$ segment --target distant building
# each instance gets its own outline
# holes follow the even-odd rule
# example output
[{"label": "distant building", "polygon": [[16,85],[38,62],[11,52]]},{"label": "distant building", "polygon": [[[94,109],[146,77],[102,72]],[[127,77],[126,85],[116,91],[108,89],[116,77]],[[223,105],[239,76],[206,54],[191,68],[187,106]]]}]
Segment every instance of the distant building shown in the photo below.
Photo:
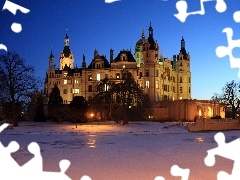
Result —
[{"label": "distant building", "polygon": [[103,55],[99,55],[97,50],[94,51],[93,58],[90,64],[87,67],[85,56],[82,57],[81,67],[74,67],[74,58],[73,53],[70,49],[69,44],[70,41],[67,33],[64,42],[64,48],[60,55],[59,62],[59,68],[56,68],[54,56],[51,51],[49,58],[49,66],[47,70],[45,82],[45,95],[48,97],[54,85],[57,84],[60,90],[60,93],[63,99],[63,104],[69,104],[72,100],[74,96],[83,96],[86,100],[90,100],[97,93],[96,88],[97,83],[106,77],[117,83],[122,81],[125,78],[126,72],[130,72],[133,76],[136,82],[143,88],[144,92],[148,94],[151,102],[158,102],[162,100],[176,100],[191,99],[191,82],[190,61],[190,57],[185,48],[185,41],[182,36],[181,42],[180,51],[176,56],[175,54],[171,60],[160,55],[158,43],[154,39],[152,27],[150,23],[148,39],[142,31],[141,39],[137,41],[134,56],[130,50],[120,50],[116,57],[114,57],[114,50],[110,50],[109,60]]}]

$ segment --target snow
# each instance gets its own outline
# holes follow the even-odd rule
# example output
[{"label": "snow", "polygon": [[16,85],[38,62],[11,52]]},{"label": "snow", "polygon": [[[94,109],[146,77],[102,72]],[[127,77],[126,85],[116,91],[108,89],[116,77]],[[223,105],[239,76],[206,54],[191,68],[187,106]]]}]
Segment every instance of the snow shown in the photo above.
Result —
[{"label": "snow", "polygon": [[[96,123],[75,126],[75,124],[65,122],[59,125],[55,123],[20,122],[20,126],[16,128],[4,130],[0,135],[0,140],[5,147],[10,142],[15,140],[20,144],[21,149],[12,155],[21,166],[33,157],[27,150],[27,146],[32,142],[37,142],[40,146],[43,159],[43,167],[45,171],[59,171],[59,162],[63,159],[67,159],[72,163],[66,173],[69,177],[75,180],[79,180],[84,175],[88,175],[94,180],[153,180],[157,176],[163,176],[167,180],[180,180],[182,177],[173,177],[170,173],[171,167],[176,164],[182,168],[190,168],[190,174],[189,179],[194,180],[200,179],[207,180],[217,179],[217,173],[221,170],[231,173],[233,162],[220,157],[216,157],[216,164],[212,167],[207,167],[204,163],[204,159],[207,154],[207,150],[217,147],[217,143],[214,140],[214,135],[218,132],[188,132],[186,125],[180,125],[176,123],[142,122],[132,122],[128,125],[117,125],[112,122],[98,124]],[[233,131],[224,131],[227,143],[239,137],[239,130]]]}]

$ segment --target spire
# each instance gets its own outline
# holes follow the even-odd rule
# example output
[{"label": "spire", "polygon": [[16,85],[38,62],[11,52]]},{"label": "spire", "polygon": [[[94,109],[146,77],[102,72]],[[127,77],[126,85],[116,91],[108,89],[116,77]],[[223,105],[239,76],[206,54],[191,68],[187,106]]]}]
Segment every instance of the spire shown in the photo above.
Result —
[{"label": "spire", "polygon": [[185,45],[185,41],[182,35],[181,44],[181,48],[180,53],[181,51],[184,55],[188,54],[186,52]]},{"label": "spire", "polygon": [[145,40],[144,27],[142,30],[142,37],[141,35],[143,41],[144,40]]},{"label": "spire", "polygon": [[113,60],[114,52],[113,54],[114,51],[111,47],[110,52],[110,64]]},{"label": "spire", "polygon": [[69,57],[69,56],[71,52],[69,46],[69,39],[68,34],[68,30],[67,28],[66,36],[64,40],[65,45],[63,51],[65,57]]},{"label": "spire", "polygon": [[181,45],[181,49],[185,49],[185,42],[183,37],[182,35]]},{"label": "spire", "polygon": [[148,30],[149,30],[149,38],[150,36],[153,37],[153,29],[150,21],[150,26]]},{"label": "spire", "polygon": [[69,46],[69,39],[68,34],[68,30],[67,28],[66,36],[64,40],[65,44],[65,46]]},{"label": "spire", "polygon": [[83,54],[82,64],[82,68],[85,69],[86,69],[86,66],[85,55]]},{"label": "spire", "polygon": [[54,56],[52,52],[52,45],[51,48],[51,52],[49,58],[54,58]]},{"label": "spire", "polygon": [[49,58],[49,68],[54,68],[54,57],[52,51],[52,45],[51,47],[51,52]]},{"label": "spire", "polygon": [[150,49],[153,50],[155,50],[155,42],[153,36],[153,29],[150,21],[150,26],[148,30],[149,30],[149,34],[148,41],[150,45]]}]

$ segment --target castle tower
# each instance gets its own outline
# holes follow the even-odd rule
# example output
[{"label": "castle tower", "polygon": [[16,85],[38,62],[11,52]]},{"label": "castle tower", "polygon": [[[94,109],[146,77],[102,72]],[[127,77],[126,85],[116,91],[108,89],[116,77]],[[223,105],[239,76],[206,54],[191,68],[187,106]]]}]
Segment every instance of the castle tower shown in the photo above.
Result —
[{"label": "castle tower", "polygon": [[183,37],[182,36],[181,43],[181,48],[179,53],[177,56],[176,69],[178,73],[177,74],[177,84],[178,92],[177,90],[178,95],[178,99],[191,99],[191,81],[190,62],[190,54],[186,52],[185,41]]},{"label": "castle tower", "polygon": [[49,62],[49,66],[47,70],[45,79],[44,90],[45,95],[47,95],[48,97],[51,88],[52,88],[55,82],[55,71],[54,56],[52,52],[52,48],[51,47],[51,52],[48,60]]},{"label": "castle tower", "polygon": [[70,49],[69,46],[69,40],[68,35],[66,32],[66,36],[64,40],[64,48],[60,55],[60,70],[64,69],[65,65],[66,66],[70,68],[73,69],[74,63],[74,59],[73,54]]},{"label": "castle tower", "polygon": [[[149,97],[152,102],[160,98],[155,98],[160,96],[159,95],[159,85],[159,81],[157,81],[156,73],[157,74],[159,74],[159,70],[157,69],[159,65],[158,62],[159,50],[158,43],[154,41],[153,32],[153,28],[151,22],[150,25],[148,29],[149,33],[148,37],[146,40],[143,32],[142,35],[142,39],[141,44],[138,42],[135,49],[136,50],[135,55],[138,55],[138,58],[135,59],[138,60],[139,73],[140,78],[141,76],[141,81],[140,81],[143,87],[145,92],[149,95]],[[158,90],[156,90],[156,86],[158,86]],[[140,67],[139,65],[139,63],[141,63]],[[141,51],[141,56],[140,54]]]}]

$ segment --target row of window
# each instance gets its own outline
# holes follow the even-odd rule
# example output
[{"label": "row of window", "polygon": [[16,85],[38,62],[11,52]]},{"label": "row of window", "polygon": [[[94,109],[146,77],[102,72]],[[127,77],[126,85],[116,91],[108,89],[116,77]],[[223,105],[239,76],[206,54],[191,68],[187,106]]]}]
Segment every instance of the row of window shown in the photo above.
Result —
[{"label": "row of window", "polygon": [[[169,92],[170,90],[171,92],[171,87],[168,85],[162,85],[163,91]],[[150,84],[150,83],[147,79],[145,86],[147,88],[149,88]],[[159,81],[156,81],[156,85],[155,83],[156,87],[154,88],[159,89]],[[180,87],[179,90],[180,93],[183,93],[183,87]],[[175,94],[175,86],[174,87],[173,85],[172,90]],[[189,86],[188,92],[191,93],[191,89]],[[141,84],[140,85],[141,87]]]},{"label": "row of window", "polygon": [[[73,94],[80,93],[80,89],[78,88],[74,89],[72,89],[71,88],[70,93],[75,93]],[[67,94],[68,93],[68,89],[63,89],[63,94]]]},{"label": "row of window", "polygon": [[[99,81],[101,80],[101,74],[96,74],[96,80]],[[121,74],[120,73],[116,73],[116,75],[115,79],[120,79],[121,75],[120,77]],[[92,75],[88,75],[88,81],[92,81],[93,80],[93,76]],[[127,75],[126,73],[122,73],[122,79],[125,79]],[[107,73],[106,75],[105,73],[105,78],[109,78]]]},{"label": "row of window", "polygon": [[[49,78],[54,78],[54,73],[50,72],[49,74]],[[61,78],[61,76],[62,75],[59,74],[55,75],[55,78]],[[74,73],[74,76],[80,76],[80,74],[78,73]],[[67,77],[67,73],[65,73],[64,72],[63,77]]]}]

